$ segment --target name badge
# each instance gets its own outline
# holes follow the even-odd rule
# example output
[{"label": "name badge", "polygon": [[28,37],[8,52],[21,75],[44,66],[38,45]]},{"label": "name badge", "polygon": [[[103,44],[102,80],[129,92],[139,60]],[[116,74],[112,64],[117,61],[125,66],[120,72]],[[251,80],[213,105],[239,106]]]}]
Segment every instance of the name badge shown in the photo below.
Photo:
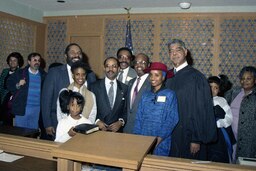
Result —
[{"label": "name badge", "polygon": [[157,102],[166,102],[166,96],[158,96],[157,98]]}]

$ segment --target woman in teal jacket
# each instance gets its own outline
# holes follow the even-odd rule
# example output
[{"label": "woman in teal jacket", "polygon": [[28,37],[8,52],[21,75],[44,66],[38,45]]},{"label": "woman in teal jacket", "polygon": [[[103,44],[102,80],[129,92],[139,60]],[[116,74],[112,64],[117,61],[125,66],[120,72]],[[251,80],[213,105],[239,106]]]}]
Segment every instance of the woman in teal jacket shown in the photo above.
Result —
[{"label": "woman in teal jacket", "polygon": [[22,67],[24,63],[23,56],[18,52],[13,52],[9,54],[6,60],[7,63],[9,67],[3,69],[0,78],[0,96],[1,100],[0,119],[4,125],[13,125],[13,116],[11,112],[11,107],[10,98],[12,95],[7,88],[7,79],[20,68]]}]

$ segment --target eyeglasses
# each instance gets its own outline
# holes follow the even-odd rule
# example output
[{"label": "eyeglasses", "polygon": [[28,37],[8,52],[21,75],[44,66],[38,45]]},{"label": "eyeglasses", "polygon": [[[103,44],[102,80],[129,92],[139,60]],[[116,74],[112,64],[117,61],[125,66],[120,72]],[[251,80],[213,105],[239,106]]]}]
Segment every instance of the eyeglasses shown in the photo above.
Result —
[{"label": "eyeglasses", "polygon": [[36,62],[41,62],[41,59],[38,59],[32,58],[31,61]]},{"label": "eyeglasses", "polygon": [[148,63],[145,61],[136,61],[135,60],[134,65],[146,65]]}]

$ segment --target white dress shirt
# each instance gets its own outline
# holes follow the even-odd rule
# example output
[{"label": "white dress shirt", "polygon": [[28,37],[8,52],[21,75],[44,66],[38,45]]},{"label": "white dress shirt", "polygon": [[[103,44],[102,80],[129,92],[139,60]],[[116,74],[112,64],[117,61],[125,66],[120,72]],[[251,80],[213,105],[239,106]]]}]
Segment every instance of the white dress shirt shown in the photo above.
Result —
[{"label": "white dress shirt", "polygon": [[174,68],[176,71],[177,72],[182,69],[186,67],[188,64],[186,60],[185,62],[176,68],[174,66]]},{"label": "white dress shirt", "polygon": [[[130,67],[128,67],[122,70],[123,72],[123,77],[121,82],[124,83],[125,83],[125,82],[127,78],[128,72]],[[121,72],[119,72],[118,77],[116,78],[118,78]]]}]

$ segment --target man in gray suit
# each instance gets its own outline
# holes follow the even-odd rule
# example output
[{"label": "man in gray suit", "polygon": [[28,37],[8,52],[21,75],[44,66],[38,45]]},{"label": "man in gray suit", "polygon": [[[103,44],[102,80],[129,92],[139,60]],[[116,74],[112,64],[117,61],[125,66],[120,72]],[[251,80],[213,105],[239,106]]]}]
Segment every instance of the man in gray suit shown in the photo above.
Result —
[{"label": "man in gray suit", "polygon": [[118,76],[118,80],[127,85],[129,81],[137,76],[136,71],[132,68],[131,67],[131,61],[133,60],[133,56],[131,51],[130,49],[126,47],[121,47],[117,52],[117,57],[120,63],[120,70]]},{"label": "man in gray suit", "polygon": [[134,124],[136,116],[138,106],[141,99],[142,95],[146,90],[150,90],[151,86],[149,78],[149,74],[144,72],[145,69],[150,65],[148,56],[142,53],[140,53],[135,57],[134,66],[135,70],[138,76],[130,81],[128,84],[128,91],[127,110],[127,122],[124,128],[123,132],[128,133],[133,133]]},{"label": "man in gray suit", "polygon": [[[110,57],[104,60],[104,71],[106,76],[104,79],[98,80],[91,85],[90,90],[96,95],[97,111],[96,123],[100,129],[104,131],[121,132],[124,125],[126,121],[127,113],[126,100],[127,102],[127,85],[124,84],[116,79],[120,66],[119,61],[114,57]],[[110,94],[112,94],[111,96],[110,98]]]}]

